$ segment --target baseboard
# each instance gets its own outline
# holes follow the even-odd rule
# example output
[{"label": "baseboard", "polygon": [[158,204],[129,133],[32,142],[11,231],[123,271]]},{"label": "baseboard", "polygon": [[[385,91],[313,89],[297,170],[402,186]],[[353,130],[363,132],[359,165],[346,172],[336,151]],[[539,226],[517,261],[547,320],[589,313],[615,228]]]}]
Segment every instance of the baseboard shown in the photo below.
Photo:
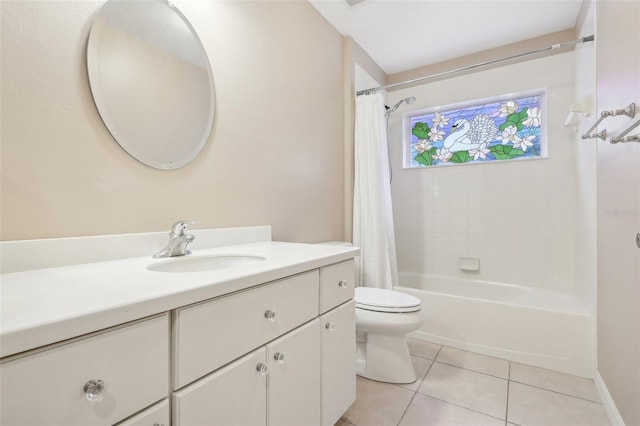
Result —
[{"label": "baseboard", "polygon": [[625,426],[624,421],[617,408],[599,371],[596,371],[594,377],[594,381],[599,395],[601,399],[606,413],[612,426]]}]

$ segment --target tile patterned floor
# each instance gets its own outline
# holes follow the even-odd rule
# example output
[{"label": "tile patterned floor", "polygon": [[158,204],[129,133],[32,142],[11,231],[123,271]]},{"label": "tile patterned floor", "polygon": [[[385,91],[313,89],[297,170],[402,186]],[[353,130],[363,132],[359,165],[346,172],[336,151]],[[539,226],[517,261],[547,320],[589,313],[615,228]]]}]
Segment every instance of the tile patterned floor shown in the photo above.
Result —
[{"label": "tile patterned floor", "polygon": [[335,426],[567,426],[610,426],[592,380],[521,364],[409,338],[409,346],[418,380],[414,383],[406,385],[394,385],[377,382],[357,377],[357,400]]}]

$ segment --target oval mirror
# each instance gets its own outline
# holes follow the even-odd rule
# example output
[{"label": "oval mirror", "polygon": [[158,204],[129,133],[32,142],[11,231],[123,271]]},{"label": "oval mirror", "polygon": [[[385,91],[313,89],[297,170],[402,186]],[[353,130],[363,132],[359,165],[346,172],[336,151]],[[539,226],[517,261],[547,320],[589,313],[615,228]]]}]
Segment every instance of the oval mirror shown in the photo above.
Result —
[{"label": "oval mirror", "polygon": [[87,63],[90,86],[99,113],[108,130],[123,149],[140,162],[155,168],[167,170],[179,168],[191,162],[203,148],[210,134],[214,116],[214,89],[211,68],[204,48],[196,32],[179,10],[164,0],[133,1],[129,0],[110,0],[101,8],[92,25],[87,46]]}]

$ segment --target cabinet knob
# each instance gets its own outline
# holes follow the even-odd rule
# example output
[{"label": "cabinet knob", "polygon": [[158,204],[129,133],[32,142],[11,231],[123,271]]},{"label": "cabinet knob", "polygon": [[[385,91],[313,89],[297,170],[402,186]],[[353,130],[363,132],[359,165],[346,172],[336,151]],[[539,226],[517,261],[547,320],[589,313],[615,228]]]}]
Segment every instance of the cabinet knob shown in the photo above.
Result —
[{"label": "cabinet knob", "polygon": [[338,286],[342,288],[344,288],[348,287],[348,282],[343,280],[341,280],[338,282]]},{"label": "cabinet knob", "polygon": [[265,311],[264,316],[267,319],[274,322],[276,314],[274,310],[269,309]]},{"label": "cabinet knob", "polygon": [[284,363],[285,358],[285,354],[281,352],[276,352],[274,355],[274,360],[275,360],[282,364],[283,363]]},{"label": "cabinet knob", "polygon": [[102,394],[106,386],[102,380],[98,379],[91,379],[85,384],[83,389],[85,393],[86,398],[90,401],[98,401],[102,398]]},{"label": "cabinet knob", "polygon": [[325,324],[325,328],[329,331],[334,331],[335,327],[335,324],[330,322],[329,322]]},{"label": "cabinet knob", "polygon": [[266,375],[268,368],[266,367],[268,366],[263,363],[258,363],[256,367],[256,370],[262,375]]}]

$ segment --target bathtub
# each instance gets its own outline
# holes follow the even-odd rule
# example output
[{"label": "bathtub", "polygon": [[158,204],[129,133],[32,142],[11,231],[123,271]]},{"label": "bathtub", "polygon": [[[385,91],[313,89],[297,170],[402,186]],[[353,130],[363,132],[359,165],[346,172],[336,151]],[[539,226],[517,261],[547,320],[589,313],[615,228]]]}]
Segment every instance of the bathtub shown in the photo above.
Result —
[{"label": "bathtub", "polygon": [[444,277],[423,276],[412,274],[401,274],[398,281],[403,285],[393,288],[421,299],[424,321],[422,327],[408,336],[414,338],[548,369],[591,378],[595,368],[595,318],[576,297],[547,289]]}]

